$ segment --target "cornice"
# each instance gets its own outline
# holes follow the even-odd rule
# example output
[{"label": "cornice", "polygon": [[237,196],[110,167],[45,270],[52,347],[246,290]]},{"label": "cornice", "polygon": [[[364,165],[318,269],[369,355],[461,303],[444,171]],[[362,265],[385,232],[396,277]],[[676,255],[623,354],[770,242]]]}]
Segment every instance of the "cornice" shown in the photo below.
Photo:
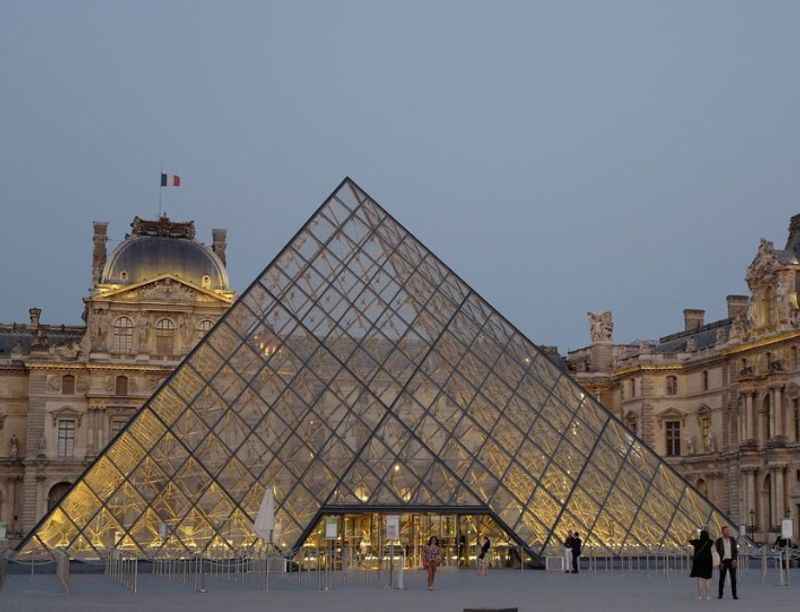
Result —
[{"label": "cornice", "polygon": [[[85,299],[92,302],[103,301],[157,282],[168,279],[202,294],[228,305],[232,303],[234,295],[233,291],[225,292],[215,292],[198,286],[174,275],[165,273],[138,283],[131,285],[102,284],[97,286],[97,292]],[[162,303],[162,300],[143,299],[139,303]]]},{"label": "cornice", "polygon": [[119,364],[90,364],[84,363],[76,364],[62,363],[33,362],[26,364],[29,369],[34,370],[87,370],[91,373],[92,370],[105,371],[125,371],[148,372],[162,373],[163,372],[170,372],[175,369],[175,365],[161,365],[157,366],[149,365]]},{"label": "cornice", "polygon": [[772,336],[752,341],[736,346],[725,349],[722,349],[722,354],[726,356],[745,352],[800,337],[800,330],[791,330]]}]

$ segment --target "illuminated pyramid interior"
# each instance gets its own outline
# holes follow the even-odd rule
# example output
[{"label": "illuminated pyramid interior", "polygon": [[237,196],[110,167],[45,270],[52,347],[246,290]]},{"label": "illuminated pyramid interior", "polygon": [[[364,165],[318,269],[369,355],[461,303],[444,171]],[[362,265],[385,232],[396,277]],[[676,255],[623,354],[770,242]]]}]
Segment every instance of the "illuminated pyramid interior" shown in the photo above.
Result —
[{"label": "illuminated pyramid interior", "polygon": [[599,555],[634,547],[683,546],[701,524],[717,532],[728,520],[492,307],[351,180],[346,178],[220,321],[21,544],[18,555],[40,555],[60,547],[76,558],[95,558],[117,548],[144,558],[239,554],[262,549],[252,526],[266,487],[274,487],[278,545],[286,555],[298,550],[325,513],[333,508],[404,511],[470,508],[490,516],[512,540],[536,556],[558,547],[567,531],[578,531]]}]

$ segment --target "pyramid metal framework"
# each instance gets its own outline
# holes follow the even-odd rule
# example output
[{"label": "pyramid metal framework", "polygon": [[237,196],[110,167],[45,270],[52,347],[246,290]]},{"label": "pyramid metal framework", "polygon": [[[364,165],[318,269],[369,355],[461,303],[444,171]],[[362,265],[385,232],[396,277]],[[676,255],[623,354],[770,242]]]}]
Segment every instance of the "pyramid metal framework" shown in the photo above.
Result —
[{"label": "pyramid metal framework", "polygon": [[60,503],[41,520],[18,548],[19,556],[43,554],[60,547],[76,558],[94,558],[116,548],[144,558],[239,554],[261,548],[252,526],[266,487],[274,487],[279,545],[287,555],[299,548],[324,514],[346,510],[486,512],[533,556],[559,546],[567,532],[579,531],[598,554],[617,554],[630,547],[682,547],[703,524],[715,531],[731,523],[701,495],[363,191],[347,177],[78,480]]}]

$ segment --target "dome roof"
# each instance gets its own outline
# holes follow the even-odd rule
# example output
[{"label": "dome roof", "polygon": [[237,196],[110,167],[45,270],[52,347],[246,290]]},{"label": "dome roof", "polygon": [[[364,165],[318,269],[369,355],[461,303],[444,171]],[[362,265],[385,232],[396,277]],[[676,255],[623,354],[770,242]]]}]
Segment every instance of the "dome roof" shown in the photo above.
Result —
[{"label": "dome roof", "polygon": [[132,224],[133,232],[114,249],[105,266],[100,282],[127,285],[137,284],[165,274],[169,274],[194,285],[211,290],[229,290],[229,280],[223,263],[211,249],[194,239],[194,223],[172,223],[165,216],[157,221],[143,221],[137,217]]}]

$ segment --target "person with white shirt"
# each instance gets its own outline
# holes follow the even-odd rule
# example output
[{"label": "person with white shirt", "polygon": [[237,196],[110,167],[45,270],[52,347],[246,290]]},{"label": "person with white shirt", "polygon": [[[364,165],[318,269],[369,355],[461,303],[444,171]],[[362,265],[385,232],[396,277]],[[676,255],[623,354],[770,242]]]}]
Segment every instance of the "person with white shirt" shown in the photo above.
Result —
[{"label": "person with white shirt", "polygon": [[730,572],[731,582],[732,599],[738,599],[737,592],[736,570],[738,554],[738,549],[736,540],[731,536],[729,527],[725,526],[722,529],[722,537],[716,540],[715,546],[720,560],[720,574],[718,594],[719,599],[723,599],[723,594],[726,575]]}]

